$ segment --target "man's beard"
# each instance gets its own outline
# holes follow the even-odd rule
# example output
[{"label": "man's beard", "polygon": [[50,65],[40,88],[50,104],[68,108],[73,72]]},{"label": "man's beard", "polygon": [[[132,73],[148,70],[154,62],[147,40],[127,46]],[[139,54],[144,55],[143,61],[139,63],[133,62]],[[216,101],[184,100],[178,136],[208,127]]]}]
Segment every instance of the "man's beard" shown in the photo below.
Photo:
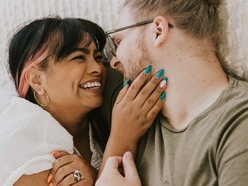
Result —
[{"label": "man's beard", "polygon": [[136,49],[131,51],[128,56],[130,56],[129,57],[126,64],[129,64],[126,66],[125,73],[126,71],[125,78],[125,79],[129,79],[132,81],[146,68],[150,65],[153,65],[154,63],[150,56],[149,52],[148,51],[147,46],[143,40],[143,38],[142,36],[138,38],[139,40],[137,44],[137,48]]}]

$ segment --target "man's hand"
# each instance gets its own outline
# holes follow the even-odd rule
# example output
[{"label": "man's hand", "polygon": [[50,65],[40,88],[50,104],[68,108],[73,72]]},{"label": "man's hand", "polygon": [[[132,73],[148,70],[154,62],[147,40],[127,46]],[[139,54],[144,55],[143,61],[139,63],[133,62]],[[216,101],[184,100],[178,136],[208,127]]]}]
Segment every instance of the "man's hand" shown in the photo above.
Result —
[{"label": "man's hand", "polygon": [[[141,182],[131,153],[130,152],[126,152],[123,157],[116,157],[118,156],[108,158],[102,173],[96,183],[96,186],[141,186]],[[122,168],[123,166],[124,175],[123,175],[119,172],[119,168]]]}]

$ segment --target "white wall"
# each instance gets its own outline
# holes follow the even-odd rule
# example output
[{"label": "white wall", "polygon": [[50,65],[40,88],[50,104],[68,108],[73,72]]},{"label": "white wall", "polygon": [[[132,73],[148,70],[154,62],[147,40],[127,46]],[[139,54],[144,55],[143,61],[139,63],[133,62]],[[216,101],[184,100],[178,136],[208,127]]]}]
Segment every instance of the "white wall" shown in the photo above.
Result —
[{"label": "white wall", "polygon": [[79,17],[88,19],[93,21],[97,23],[104,28],[108,29],[113,27],[113,21],[117,14],[118,10],[121,0],[0,0],[0,52],[4,53],[7,47],[7,43],[9,39],[16,30],[26,22],[42,17],[50,15],[59,15],[63,17]]}]

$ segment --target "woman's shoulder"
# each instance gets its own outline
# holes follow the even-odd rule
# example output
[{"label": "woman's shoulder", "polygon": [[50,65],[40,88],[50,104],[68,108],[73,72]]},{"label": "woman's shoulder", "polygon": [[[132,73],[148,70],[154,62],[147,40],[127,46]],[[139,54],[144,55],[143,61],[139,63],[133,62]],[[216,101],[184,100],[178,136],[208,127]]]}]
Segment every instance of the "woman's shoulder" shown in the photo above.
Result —
[{"label": "woman's shoulder", "polygon": [[48,112],[44,110],[39,106],[33,103],[32,103],[25,99],[17,96],[12,96],[9,102],[0,113],[0,123],[4,122],[5,123],[9,123],[8,127],[11,127],[11,125],[21,125],[24,127],[28,125],[32,125],[35,123],[33,122],[38,123],[42,122],[45,126],[48,121],[52,122],[57,123],[57,122]]}]

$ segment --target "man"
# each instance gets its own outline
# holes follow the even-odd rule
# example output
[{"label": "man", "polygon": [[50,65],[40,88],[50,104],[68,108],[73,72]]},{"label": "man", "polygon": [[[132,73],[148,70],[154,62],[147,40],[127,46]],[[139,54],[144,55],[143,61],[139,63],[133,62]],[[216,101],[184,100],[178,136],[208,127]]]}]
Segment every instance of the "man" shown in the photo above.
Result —
[{"label": "man", "polygon": [[[248,184],[248,140],[247,136],[248,130],[248,83],[236,79],[225,73],[217,56],[218,30],[219,26],[218,11],[219,1],[201,0],[125,0],[118,19],[117,29],[107,32],[111,44],[113,57],[110,65],[121,72],[125,79],[134,79],[147,65],[153,65],[153,72],[166,68],[166,75],[169,79],[167,91],[167,99],[161,111],[151,128],[140,141],[136,154],[136,164],[143,185],[182,185],[186,186],[243,185]],[[121,155],[121,149],[118,149],[116,155]]]}]

